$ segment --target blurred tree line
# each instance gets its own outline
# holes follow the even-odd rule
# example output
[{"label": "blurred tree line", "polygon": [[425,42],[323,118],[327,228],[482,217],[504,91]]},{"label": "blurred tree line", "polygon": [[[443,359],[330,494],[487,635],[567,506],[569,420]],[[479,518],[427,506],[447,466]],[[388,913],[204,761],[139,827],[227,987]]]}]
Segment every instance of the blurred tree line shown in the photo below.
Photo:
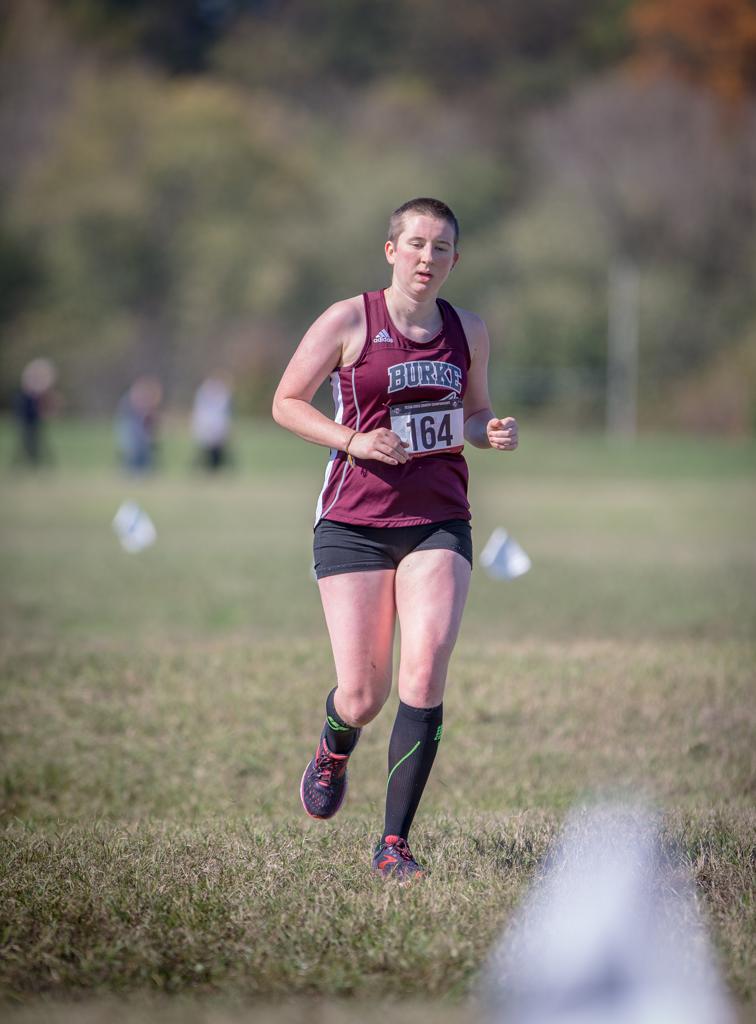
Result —
[{"label": "blurred tree line", "polygon": [[185,408],[200,378],[220,364],[234,372],[240,408],[265,414],[277,376],[312,317],[337,298],[387,283],[382,247],[389,212],[411,195],[439,195],[455,209],[462,223],[462,259],[446,295],[487,318],[493,341],[492,388],[497,406],[573,427],[603,422],[606,398],[608,289],[612,268],[631,265],[638,278],[639,398],[642,426],[747,432],[756,426],[756,11],[753,0],[350,0],[163,0],[10,0],[0,22],[0,397],[8,401],[24,363],[38,354],[54,358],[70,411],[107,412],[138,372],[159,373],[172,404]]}]

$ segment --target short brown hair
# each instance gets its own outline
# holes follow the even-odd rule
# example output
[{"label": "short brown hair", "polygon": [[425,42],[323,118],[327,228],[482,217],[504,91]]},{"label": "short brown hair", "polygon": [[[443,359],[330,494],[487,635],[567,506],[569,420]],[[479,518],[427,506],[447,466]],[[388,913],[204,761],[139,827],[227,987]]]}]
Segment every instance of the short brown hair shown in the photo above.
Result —
[{"label": "short brown hair", "polygon": [[391,242],[395,243],[402,229],[405,216],[410,213],[424,214],[447,222],[453,227],[454,235],[454,244],[456,249],[459,237],[459,225],[456,217],[450,207],[441,201],[433,198],[423,197],[409,200],[403,204],[393,212],[389,220],[388,237]]}]

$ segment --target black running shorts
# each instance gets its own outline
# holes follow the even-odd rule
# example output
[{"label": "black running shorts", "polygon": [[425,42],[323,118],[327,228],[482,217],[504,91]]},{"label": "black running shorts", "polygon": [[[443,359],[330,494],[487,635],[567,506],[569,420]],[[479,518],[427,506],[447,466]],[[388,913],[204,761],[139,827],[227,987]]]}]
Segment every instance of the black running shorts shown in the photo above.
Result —
[{"label": "black running shorts", "polygon": [[321,519],[314,529],[314,566],[317,579],[337,574],[388,569],[395,570],[402,559],[412,551],[447,549],[462,555],[472,566],[473,558],[471,527],[469,521],[456,519],[416,526],[396,527],[368,527]]}]

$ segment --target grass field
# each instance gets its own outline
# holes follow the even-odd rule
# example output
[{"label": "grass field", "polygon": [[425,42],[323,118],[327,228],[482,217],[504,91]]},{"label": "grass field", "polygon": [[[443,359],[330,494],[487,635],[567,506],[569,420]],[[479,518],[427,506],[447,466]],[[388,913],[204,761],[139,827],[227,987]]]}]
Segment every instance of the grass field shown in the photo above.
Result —
[{"label": "grass field", "polygon": [[[462,635],[451,668],[443,745],[413,831],[413,847],[433,874],[409,891],[378,885],[366,870],[380,826],[393,701],[365,734],[350,772],[350,798],[334,823],[311,823],[298,806],[298,779],[318,735],[333,668],[310,566],[311,519],[326,456],[262,422],[241,429],[235,472],[215,480],[198,475],[179,425],[167,434],[161,473],[141,482],[125,478],[114,468],[109,429],[67,423],[56,426],[56,468],[36,474],[0,468],[0,612],[0,1010],[15,1022],[241,1021],[253,1010],[283,1024],[321,1015],[338,1024],[360,1014],[367,1024],[391,1014],[412,1023],[474,1021],[477,978],[492,943],[518,903],[569,808],[605,793],[644,798],[662,811],[665,833],[689,863],[724,976],[745,1020],[754,1019],[755,939],[754,891],[756,663],[756,444],[658,438],[615,447],[596,437],[556,437],[523,430],[521,448],[513,457],[471,452],[471,494],[477,550],[495,526],[505,526],[530,553],[534,569],[516,582],[493,582],[476,568]],[[158,525],[158,543],[137,556],[121,551],[109,523],[125,498],[138,500]],[[7,424],[0,432],[0,467],[9,466],[12,440]]]}]

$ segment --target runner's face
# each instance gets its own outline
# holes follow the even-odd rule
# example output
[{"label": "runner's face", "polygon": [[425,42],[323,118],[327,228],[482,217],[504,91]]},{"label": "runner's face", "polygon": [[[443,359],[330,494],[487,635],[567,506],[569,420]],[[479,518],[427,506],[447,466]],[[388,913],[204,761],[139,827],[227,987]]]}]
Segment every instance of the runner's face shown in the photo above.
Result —
[{"label": "runner's face", "polygon": [[405,217],[402,229],[395,243],[390,240],[385,245],[386,258],[393,267],[393,280],[403,290],[414,297],[421,298],[440,289],[458,258],[454,244],[454,228],[449,222],[423,214],[410,214]]}]

